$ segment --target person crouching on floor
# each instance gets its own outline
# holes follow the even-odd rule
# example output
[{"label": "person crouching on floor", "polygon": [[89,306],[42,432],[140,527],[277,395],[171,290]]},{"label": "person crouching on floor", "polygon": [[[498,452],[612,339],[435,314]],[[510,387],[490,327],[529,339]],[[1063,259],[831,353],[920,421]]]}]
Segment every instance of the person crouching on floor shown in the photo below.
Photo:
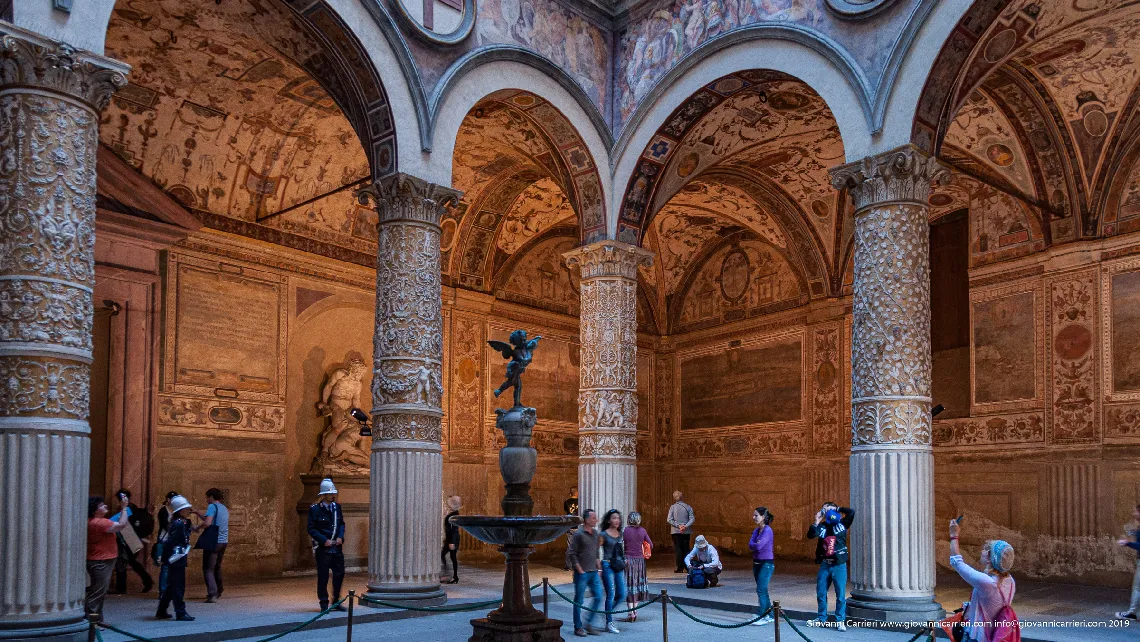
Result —
[{"label": "person crouching on floor", "polygon": [[[330,569],[332,574],[333,603],[339,602],[342,584],[345,572],[344,564],[343,543],[345,525],[340,505],[335,501],[338,492],[331,478],[324,478],[319,486],[319,501],[310,506],[307,523],[307,531],[311,538],[317,569],[317,594],[321,611],[329,609],[329,597],[327,591]],[[344,607],[338,604],[332,610],[345,611]]]},{"label": "person crouching on floor", "polygon": [[695,569],[701,569],[710,587],[717,586],[719,575],[723,567],[716,549],[708,543],[704,535],[698,535],[695,541],[695,545],[688,555],[684,559],[685,565],[690,573]]},{"label": "person crouching on floor", "polygon": [[192,528],[188,520],[192,509],[190,502],[179,494],[170,499],[170,511],[174,513],[162,544],[162,562],[167,574],[167,585],[161,596],[156,614],[157,619],[170,619],[168,607],[173,601],[177,621],[193,621],[195,618],[187,614],[184,601],[186,572],[190,547],[190,535]]}]

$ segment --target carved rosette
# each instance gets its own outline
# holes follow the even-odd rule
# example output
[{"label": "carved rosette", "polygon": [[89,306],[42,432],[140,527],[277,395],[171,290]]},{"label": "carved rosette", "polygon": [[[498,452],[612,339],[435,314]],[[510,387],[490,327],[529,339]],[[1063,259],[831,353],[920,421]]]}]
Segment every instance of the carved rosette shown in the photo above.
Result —
[{"label": "carved rosette", "polygon": [[652,254],[646,250],[615,241],[602,241],[578,248],[564,255],[568,264],[581,270],[579,434],[581,461],[604,459],[634,461],[636,453],[637,398],[636,359],[637,342],[636,321],[636,282],[638,266],[651,264]]},{"label": "carved rosette", "polygon": [[441,301],[439,222],[446,206],[459,201],[459,192],[404,174],[395,174],[359,191],[358,196],[362,202],[374,202],[378,211],[378,245],[376,323],[374,338],[373,411],[377,429],[373,442],[374,451],[386,440],[441,442],[443,329]]},{"label": "carved rosette", "polygon": [[929,447],[931,443],[929,245],[927,202],[932,182],[944,179],[945,169],[911,145],[835,169],[831,173],[834,187],[847,190],[856,204],[852,342],[852,447],[884,446]]}]

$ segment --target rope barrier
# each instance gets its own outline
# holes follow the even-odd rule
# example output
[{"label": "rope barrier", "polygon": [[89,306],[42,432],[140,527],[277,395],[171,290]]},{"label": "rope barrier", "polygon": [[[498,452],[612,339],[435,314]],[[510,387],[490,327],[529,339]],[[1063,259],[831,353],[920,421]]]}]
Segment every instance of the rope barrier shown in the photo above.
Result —
[{"label": "rope barrier", "polygon": [[689,613],[670,597],[669,602],[679,611],[690,619],[701,624],[723,629],[732,629],[741,628],[752,624],[759,621],[772,613],[773,609],[771,608],[765,613],[745,622],[734,624],[724,624],[703,620]]},{"label": "rope barrier", "polygon": [[[289,629],[280,633],[255,641],[257,642],[271,642],[302,629],[310,625],[331,612],[348,600],[348,596],[334,603],[328,608],[322,611],[312,618]],[[97,626],[119,634],[124,635],[140,642],[157,642],[157,641],[126,631],[105,623],[99,622]],[[102,637],[97,627],[95,628],[96,637],[102,642]]]},{"label": "rope barrier", "polygon": [[550,589],[561,598],[577,607],[592,613],[613,615],[614,614],[626,613],[636,611],[646,607],[656,602],[661,599],[660,595],[653,597],[650,601],[642,602],[632,608],[616,610],[596,610],[576,602],[572,599],[567,597],[551,584]]},{"label": "rope barrier", "polygon": [[930,628],[926,628],[921,631],[914,636],[906,642],[916,642],[920,638],[927,635],[934,630]]},{"label": "rope barrier", "polygon": [[[445,606],[433,607],[416,607],[382,601],[361,595],[355,598],[360,601],[383,606],[389,608],[423,612],[437,612],[441,613],[458,612],[476,610],[502,603],[502,598],[498,599],[449,607]],[[543,585],[540,583],[530,587],[530,592]]]},{"label": "rope barrier", "polygon": [[781,610],[779,614],[797,635],[801,638],[806,642],[814,642],[798,629],[784,611]]}]

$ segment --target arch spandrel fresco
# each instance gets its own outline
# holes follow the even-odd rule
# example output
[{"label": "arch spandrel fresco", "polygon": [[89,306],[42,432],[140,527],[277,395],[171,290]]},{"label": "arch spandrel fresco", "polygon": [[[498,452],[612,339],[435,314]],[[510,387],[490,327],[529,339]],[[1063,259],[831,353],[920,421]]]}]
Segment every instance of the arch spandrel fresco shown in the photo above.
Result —
[{"label": "arch spandrel fresco", "polygon": [[1031,196],[1037,196],[1037,188],[1032,177],[1023,143],[1006,114],[999,109],[984,91],[974,91],[956,116],[947,133],[946,142],[968,152],[974,160],[982,163],[989,169],[998,173],[1013,186],[1024,194]]}]

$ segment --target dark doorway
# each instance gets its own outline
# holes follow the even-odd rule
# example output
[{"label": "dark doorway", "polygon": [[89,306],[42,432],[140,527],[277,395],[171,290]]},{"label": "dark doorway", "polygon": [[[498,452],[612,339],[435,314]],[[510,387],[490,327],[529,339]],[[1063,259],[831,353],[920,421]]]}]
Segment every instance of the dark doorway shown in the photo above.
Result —
[{"label": "dark doorway", "polygon": [[970,333],[969,284],[969,225],[968,210],[962,209],[940,218],[930,227],[931,309],[932,394],[933,404],[943,404],[946,410],[938,416],[942,419],[970,416],[970,359],[969,355]]}]

